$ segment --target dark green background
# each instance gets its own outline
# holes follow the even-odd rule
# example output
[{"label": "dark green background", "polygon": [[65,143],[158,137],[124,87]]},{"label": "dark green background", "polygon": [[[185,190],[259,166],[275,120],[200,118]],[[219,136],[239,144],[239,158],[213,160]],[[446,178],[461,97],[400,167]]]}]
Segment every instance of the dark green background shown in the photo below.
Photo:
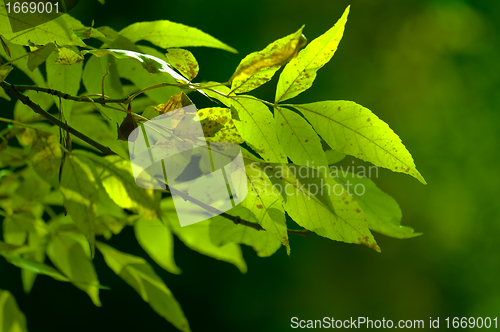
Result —
[{"label": "dark green background", "polygon": [[[500,114],[500,1],[426,1],[422,0],[332,1],[258,0],[246,1],[106,1],[106,6],[90,0],[80,2],[70,13],[88,26],[93,18],[96,26],[108,25],[118,30],[134,22],[165,19],[199,28],[239,50],[240,56],[213,49],[190,48],[202,66],[198,80],[227,80],[244,55],[263,48],[272,41],[297,30],[302,24],[306,24],[305,33],[310,41],[334,25],[348,4],[352,5],[344,37],[334,58],[320,71],[313,87],[293,100],[298,103],[342,99],[355,101],[367,107],[390,125],[411,152],[418,168],[428,183],[427,187],[408,176],[381,169],[376,184],[398,200],[403,211],[403,223],[425,234],[410,240],[397,240],[374,234],[383,252],[378,254],[367,247],[334,242],[314,235],[309,238],[291,237],[292,255],[288,258],[283,248],[271,258],[258,258],[250,248],[243,248],[250,272],[242,276],[234,266],[202,256],[176,241],[176,259],[184,274],[178,276],[169,274],[154,265],[184,309],[193,331],[290,331],[290,318],[296,316],[302,319],[320,319],[326,316],[342,319],[364,316],[374,319],[425,319],[441,317],[441,326],[445,317],[500,316],[498,239],[500,235],[498,129]],[[22,294],[19,270],[1,260],[0,288],[12,291],[27,316],[29,331],[167,331],[175,329],[155,313],[140,297],[105,266],[101,256],[97,255],[96,264],[101,283],[113,287],[112,291],[101,291],[102,308],[94,307],[86,294],[69,285],[40,275],[30,296]],[[126,252],[144,255],[129,229],[111,241],[112,245]],[[275,80],[255,92],[263,99],[273,100]]]}]

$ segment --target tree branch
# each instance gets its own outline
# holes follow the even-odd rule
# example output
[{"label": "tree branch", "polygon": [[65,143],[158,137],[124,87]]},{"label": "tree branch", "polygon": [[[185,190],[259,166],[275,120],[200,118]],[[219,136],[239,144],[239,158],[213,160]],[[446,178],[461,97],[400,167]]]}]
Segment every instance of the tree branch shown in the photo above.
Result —
[{"label": "tree branch", "polygon": [[117,154],[109,148],[95,141],[89,137],[83,134],[77,130],[63,122],[44,110],[37,104],[30,100],[30,98],[22,94],[14,88],[14,86],[4,81],[0,82],[0,86],[9,94],[17,98],[24,104],[30,108],[35,112],[43,117],[47,120],[77,137],[94,147],[106,155],[112,155]]},{"label": "tree branch", "polygon": [[[0,85],[7,93],[17,98],[24,104],[31,108],[35,112],[62,129],[67,131],[77,137],[94,147],[106,155],[116,155],[116,153],[109,148],[97,142],[56,118],[44,110],[37,104],[30,100],[30,98],[17,91],[18,88],[26,90],[31,90],[44,92],[69,100],[94,102],[103,104],[112,102],[117,103],[127,103],[129,98],[118,100],[98,98],[99,99],[86,100],[79,97],[73,97],[56,90],[36,87],[24,86],[15,86],[4,81]],[[223,212],[206,204],[191,196],[179,191],[174,188],[169,186],[168,188],[170,192],[179,196],[186,200],[191,202],[214,214],[220,215],[238,225],[238,224],[252,228],[259,231],[265,229],[259,224],[245,220],[238,216],[233,216],[225,212]],[[294,230],[288,229],[287,233],[308,237],[310,234],[310,230]]]}]

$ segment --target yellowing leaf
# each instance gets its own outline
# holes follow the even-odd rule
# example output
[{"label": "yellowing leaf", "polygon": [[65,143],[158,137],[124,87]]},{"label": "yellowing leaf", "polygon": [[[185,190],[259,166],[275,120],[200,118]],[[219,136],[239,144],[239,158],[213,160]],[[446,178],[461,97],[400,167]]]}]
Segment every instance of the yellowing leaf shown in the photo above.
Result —
[{"label": "yellowing leaf", "polygon": [[[11,24],[10,24],[6,8],[4,2],[0,6],[0,30],[5,38],[11,42],[16,44],[28,46],[30,42],[37,45],[43,45],[54,42],[61,46],[70,45],[85,47],[85,43],[74,34],[70,25],[66,20],[67,15],[63,15],[57,18],[42,24],[38,25],[34,22],[32,16],[24,16],[26,19],[21,16],[17,19],[17,23],[23,26],[26,30],[16,32],[12,32]],[[46,21],[46,19],[42,18],[35,21]],[[31,14],[36,15],[43,17],[43,14]]]},{"label": "yellowing leaf", "polygon": [[172,198],[162,199],[161,205],[163,214],[166,218],[173,233],[177,235],[182,242],[189,248],[209,257],[228,262],[236,266],[242,273],[246,273],[247,267],[242,255],[241,248],[236,243],[230,243],[220,248],[211,243],[209,232],[209,226],[210,222],[207,220],[183,227],[181,227],[179,222],[174,204]]},{"label": "yellowing leaf", "polygon": [[72,218],[78,228],[87,239],[90,245],[93,254],[94,253],[95,239],[95,214],[97,206],[96,203],[99,197],[97,185],[92,163],[86,158],[82,156],[78,156],[71,154],[65,159],[61,174],[60,189],[62,194],[65,209]]},{"label": "yellowing leaf", "polygon": [[306,38],[302,35],[303,25],[299,30],[292,34],[277,40],[269,45],[261,51],[252,53],[246,56],[240,63],[231,78],[232,83],[231,90],[236,93],[243,93],[254,89],[264,84],[269,81],[280,67],[290,61],[293,57],[297,55],[299,49],[306,43]]},{"label": "yellowing leaf", "polygon": [[286,163],[287,161],[283,148],[279,143],[276,130],[275,120],[266,105],[256,99],[240,96],[242,97],[234,97],[232,105],[237,113],[237,117],[233,115],[233,120],[242,138],[258,153],[268,162]]},{"label": "yellowing leaf", "polygon": [[2,324],[0,331],[5,332],[28,332],[27,328],[25,315],[20,311],[17,304],[15,299],[11,293],[5,290],[0,290],[0,321]]},{"label": "yellowing leaf", "polygon": [[169,99],[166,103],[157,105],[157,106],[152,107],[159,113],[157,114],[164,114],[171,111],[179,109],[185,106],[191,105],[193,104],[192,102],[186,94],[182,91],[178,93],[177,93],[171,97]]},{"label": "yellowing leaf", "polygon": [[294,164],[312,167],[329,165],[318,136],[309,123],[298,114],[285,108],[275,107],[275,120],[278,139],[285,152]]},{"label": "yellowing leaf", "polygon": [[212,107],[210,108],[205,108],[198,110],[198,116],[205,136],[205,140],[209,142],[228,142],[236,144],[242,144],[243,140],[237,130],[231,115],[231,110],[227,108]]},{"label": "yellowing leaf", "polygon": [[186,50],[182,49],[169,49],[166,55],[168,60],[171,65],[190,81],[196,77],[199,71],[199,67],[198,63],[192,53]]},{"label": "yellowing leaf", "polygon": [[135,222],[134,226],[136,237],[141,246],[156,263],[166,270],[172,273],[180,274],[181,270],[175,264],[173,252],[174,245],[173,236],[169,228],[167,227],[157,219],[145,220],[140,218]]},{"label": "yellowing leaf", "polygon": [[395,172],[406,173],[416,178],[425,185],[427,183],[417,170],[411,155],[398,137],[386,123],[381,120],[368,109],[349,101],[324,101],[308,104],[294,105],[308,120],[325,141],[335,150],[353,156],[381,167],[387,168]]},{"label": "yellowing leaf", "polygon": [[52,237],[47,248],[47,253],[50,259],[58,269],[62,271],[76,287],[86,292],[96,306],[102,306],[99,297],[99,283],[93,263],[87,255],[80,242],[70,237],[60,233]]},{"label": "yellowing leaf", "polygon": [[138,292],[142,299],[146,302],[161,316],[171,323],[177,328],[182,331],[190,332],[189,325],[179,304],[162,280],[154,271],[152,267],[142,258],[123,253],[101,242],[97,242],[96,246],[103,255],[107,265],[126,282]]},{"label": "yellowing leaf", "polygon": [[169,48],[193,46],[201,46],[217,48],[226,50],[230,52],[237,53],[235,49],[225,44],[213,37],[195,28],[165,20],[148,22],[139,22],[130,25],[119,32],[123,36],[129,39],[134,43],[140,40],[146,40],[162,48]]},{"label": "yellowing leaf", "polygon": [[311,87],[316,76],[317,71],[327,63],[332,57],[337,49],[339,43],[342,38],[350,7],[347,7],[344,13],[337,23],[332,28],[322,35],[314,40],[305,48],[299,52],[298,56],[290,61],[285,67],[280,76],[277,87],[275,101],[280,102],[292,98]]},{"label": "yellowing leaf", "polygon": [[70,65],[83,61],[83,56],[78,54],[72,50],[68,48],[63,47],[58,49],[58,55],[55,60],[56,65],[57,64],[64,65]]}]

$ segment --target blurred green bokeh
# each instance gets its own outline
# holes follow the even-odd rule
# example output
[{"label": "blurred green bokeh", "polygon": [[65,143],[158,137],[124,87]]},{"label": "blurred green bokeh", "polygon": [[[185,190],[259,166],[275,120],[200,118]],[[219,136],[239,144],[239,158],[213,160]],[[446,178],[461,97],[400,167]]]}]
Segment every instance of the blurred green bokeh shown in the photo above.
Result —
[{"label": "blurred green bokeh", "polygon": [[[81,2],[71,13],[88,26],[94,18],[95,26],[108,25],[118,30],[134,22],[166,19],[199,28],[239,50],[239,56],[212,49],[191,48],[201,64],[199,80],[226,81],[243,56],[256,50],[306,24],[305,33],[310,41],[331,27],[350,3],[351,11],[344,37],[334,58],[320,71],[313,87],[293,100],[298,103],[333,99],[352,100],[370,109],[392,127],[412,154],[419,170],[429,184],[425,187],[411,177],[381,169],[376,183],[399,202],[403,212],[403,224],[414,228],[425,235],[407,240],[397,240],[374,234],[383,251],[379,254],[366,247],[337,243],[316,236],[291,238],[292,254],[290,259],[283,248],[271,258],[259,259],[249,247],[244,250],[250,272],[243,276],[233,266],[204,257],[176,242],[176,259],[183,272],[180,276],[170,275],[155,266],[181,304],[194,331],[290,331],[290,317],[305,319],[364,317],[395,320],[441,318],[441,327],[446,317],[496,317],[500,315],[500,258],[497,244],[500,233],[500,158],[497,153],[500,149],[500,1],[423,0],[333,1],[316,0],[168,1],[153,0],[140,2],[107,0],[104,7],[96,1]],[[11,290],[27,315],[29,331],[100,331],[117,330],[166,331],[173,329],[105,266],[100,255],[95,261],[102,285],[113,285],[112,291],[102,291],[102,308],[94,308],[86,295],[70,285],[39,277],[31,295],[23,295],[18,270],[0,261],[0,288]],[[111,244],[124,251],[143,255],[130,230],[112,240]],[[275,79],[255,92],[260,98],[273,100]]]}]

